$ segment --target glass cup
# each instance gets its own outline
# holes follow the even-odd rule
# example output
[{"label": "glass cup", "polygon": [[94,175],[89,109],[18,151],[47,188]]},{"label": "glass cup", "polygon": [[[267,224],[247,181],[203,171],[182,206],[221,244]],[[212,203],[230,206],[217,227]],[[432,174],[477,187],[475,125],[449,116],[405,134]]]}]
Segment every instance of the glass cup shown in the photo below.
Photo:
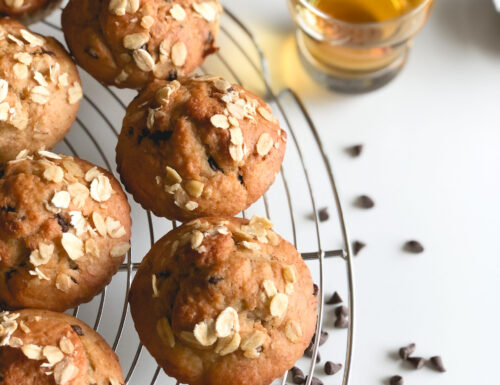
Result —
[{"label": "glass cup", "polygon": [[384,21],[355,23],[341,20],[329,15],[317,8],[308,0],[287,0],[292,17],[298,27],[297,34],[297,43],[301,60],[310,74],[318,81],[333,90],[350,93],[359,93],[376,89],[386,84],[396,76],[406,63],[411,40],[419,31],[426,22],[434,0],[423,0],[420,4],[398,17]]}]

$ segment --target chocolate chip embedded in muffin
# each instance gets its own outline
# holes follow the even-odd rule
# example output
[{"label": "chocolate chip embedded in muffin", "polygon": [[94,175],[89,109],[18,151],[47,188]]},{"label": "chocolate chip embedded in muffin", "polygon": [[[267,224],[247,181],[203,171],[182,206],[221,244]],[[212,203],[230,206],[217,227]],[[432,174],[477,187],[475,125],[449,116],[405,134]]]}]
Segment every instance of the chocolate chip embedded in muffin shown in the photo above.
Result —
[{"label": "chocolate chip embedded in muffin", "polygon": [[9,18],[0,18],[0,98],[0,164],[13,159],[23,149],[34,151],[44,148],[50,148],[60,141],[69,130],[76,117],[82,93],[79,76],[75,65],[62,46],[53,37],[44,37],[29,31],[21,24]]},{"label": "chocolate chip embedded in muffin", "polygon": [[242,87],[215,76],[184,78],[179,81],[157,81],[150,83],[128,107],[117,146],[117,167],[126,188],[144,208],[153,211],[156,215],[182,221],[198,217],[216,215],[234,215],[245,209],[262,196],[273,182],[281,166],[286,146],[286,133],[280,128],[278,120],[271,114],[269,106],[262,100]]},{"label": "chocolate chip embedded in muffin", "polygon": [[129,247],[131,221],[129,204],[117,180],[108,172],[80,159],[41,151],[33,155],[24,152],[15,160],[7,164],[4,177],[0,179],[0,209],[0,232],[0,302],[11,308],[41,308],[62,311],[88,301],[102,290],[119,268]]},{"label": "chocolate chip embedded in muffin", "polygon": [[[107,385],[118,385],[125,384],[118,358],[102,337],[81,321],[66,314],[34,309],[27,309],[17,312],[0,312],[0,372],[2,376],[1,385],[55,384],[60,385],[92,384]],[[83,332],[79,334],[74,329],[75,324]]]},{"label": "chocolate chip embedded in muffin", "polygon": [[[179,382],[194,385],[264,385],[283,375],[302,355],[314,332],[317,313],[317,298],[311,294],[312,279],[309,270],[294,247],[279,236],[271,228],[272,224],[265,218],[254,217],[250,220],[225,217],[208,217],[191,221],[170,232],[156,243],[141,264],[132,284],[129,300],[134,323],[142,342],[169,376],[175,377]],[[216,284],[210,282],[210,277],[222,277]],[[166,270],[171,273],[167,278],[161,276]]]},{"label": "chocolate chip embedded in muffin", "polygon": [[125,88],[141,88],[154,79],[176,79],[178,75],[188,74],[202,64],[205,57],[217,50],[214,40],[219,30],[219,18],[222,8],[218,1],[178,0],[171,1],[155,0],[148,1],[132,0],[71,0],[62,12],[62,25],[67,43],[79,64],[96,79],[105,84]]}]

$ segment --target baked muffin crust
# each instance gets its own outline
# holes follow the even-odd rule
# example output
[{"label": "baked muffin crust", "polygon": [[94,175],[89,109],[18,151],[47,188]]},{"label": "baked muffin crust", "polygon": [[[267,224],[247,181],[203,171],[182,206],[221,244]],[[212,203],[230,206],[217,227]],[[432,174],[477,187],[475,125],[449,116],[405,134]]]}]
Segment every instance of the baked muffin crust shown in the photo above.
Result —
[{"label": "baked muffin crust", "polygon": [[272,225],[267,219],[255,217],[250,220],[225,217],[199,218],[174,229],[156,243],[143,260],[134,279],[129,298],[133,319],[141,340],[166,373],[181,382],[193,385],[264,385],[279,377],[302,356],[311,339],[315,329],[317,300],[313,293],[313,284],[309,270],[294,247],[284,240],[271,229]]},{"label": "baked muffin crust", "polygon": [[122,180],[127,189],[144,208],[153,211],[156,215],[183,221],[198,217],[214,215],[234,215],[245,209],[263,195],[273,182],[280,168],[285,153],[286,135],[264,101],[242,87],[215,76],[183,78],[178,81],[156,81],[148,85],[128,107],[117,146],[117,166]]},{"label": "baked muffin crust", "polygon": [[17,160],[9,162],[0,181],[0,303],[3,307],[11,309],[28,307],[62,311],[90,300],[106,286],[122,262],[129,247],[131,221],[129,204],[117,180],[108,172],[80,159],[42,151],[33,155],[21,153]]},{"label": "baked muffin crust", "polygon": [[104,84],[125,88],[141,88],[154,79],[174,79],[179,75],[188,74],[201,64],[206,56],[215,51],[215,39],[218,31],[219,19],[222,8],[216,0],[201,1],[195,0],[178,0],[172,1],[152,0],[71,0],[64,10],[62,16],[62,26],[68,46],[81,66],[95,78]]},{"label": "baked muffin crust", "polygon": [[80,101],[83,95],[78,73],[75,65],[62,46],[53,37],[43,37],[30,31],[17,21],[1,17],[0,22],[0,164],[12,159],[23,149],[34,151],[44,148],[49,149],[62,139],[69,130],[76,117]]}]

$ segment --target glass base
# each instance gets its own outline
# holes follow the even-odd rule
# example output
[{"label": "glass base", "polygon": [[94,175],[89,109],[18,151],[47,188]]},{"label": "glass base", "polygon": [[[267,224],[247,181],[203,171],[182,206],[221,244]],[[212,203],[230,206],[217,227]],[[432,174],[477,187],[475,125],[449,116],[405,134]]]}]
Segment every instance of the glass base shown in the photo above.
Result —
[{"label": "glass base", "polygon": [[399,73],[406,63],[409,51],[408,45],[406,45],[399,56],[387,66],[381,69],[370,72],[358,72],[345,70],[328,66],[320,62],[310,54],[304,43],[302,32],[299,30],[296,38],[300,59],[309,74],[319,83],[331,90],[351,94],[362,93],[372,91],[381,88],[395,78]]}]

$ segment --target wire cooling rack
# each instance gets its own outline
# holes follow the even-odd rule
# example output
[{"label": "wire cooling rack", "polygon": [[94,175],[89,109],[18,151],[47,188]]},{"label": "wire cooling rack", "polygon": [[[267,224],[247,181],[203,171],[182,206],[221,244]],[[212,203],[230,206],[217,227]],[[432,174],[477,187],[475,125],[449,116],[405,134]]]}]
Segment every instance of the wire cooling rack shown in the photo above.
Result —
[{"label": "wire cooling rack", "polygon": [[[289,134],[285,159],[281,171],[274,184],[265,196],[240,215],[249,217],[254,214],[265,215],[274,222],[274,227],[284,238],[293,242],[306,261],[319,288],[319,300],[317,330],[327,329],[332,337],[321,349],[323,354],[326,348],[330,360],[343,363],[343,374],[328,378],[328,384],[348,384],[354,340],[354,292],[352,254],[341,205],[331,166],[313,122],[301,101],[292,90],[286,89],[277,94],[273,93],[265,59],[254,37],[239,19],[226,9],[222,16],[218,43],[220,51],[208,58],[200,72],[220,75],[233,82],[237,82],[266,100],[272,107],[282,126]],[[166,376],[139,341],[128,311],[127,296],[133,276],[138,265],[155,241],[178,224],[156,216],[144,210],[129,196],[133,223],[131,249],[124,264],[105,290],[91,302],[74,309],[72,313],[90,325],[106,339],[119,356],[128,385],[145,384],[174,384],[176,380]],[[67,137],[56,147],[56,151],[80,157],[106,168],[116,175],[115,146],[126,106],[136,94],[135,91],[104,87],[84,72],[80,71],[85,95],[76,121]],[[323,306],[325,293],[336,290],[348,299],[349,323],[347,330],[333,330],[333,311]],[[60,9],[43,21],[32,26],[33,31],[54,36],[60,41],[65,42],[60,26]],[[303,358],[297,363],[308,377],[305,385],[310,385],[313,376],[321,377],[322,372],[316,365],[320,333],[316,333],[312,358]],[[323,207],[329,207],[330,217],[329,221],[319,222],[317,211]],[[276,380],[274,384],[285,384],[287,377],[286,373],[282,379]]]}]

